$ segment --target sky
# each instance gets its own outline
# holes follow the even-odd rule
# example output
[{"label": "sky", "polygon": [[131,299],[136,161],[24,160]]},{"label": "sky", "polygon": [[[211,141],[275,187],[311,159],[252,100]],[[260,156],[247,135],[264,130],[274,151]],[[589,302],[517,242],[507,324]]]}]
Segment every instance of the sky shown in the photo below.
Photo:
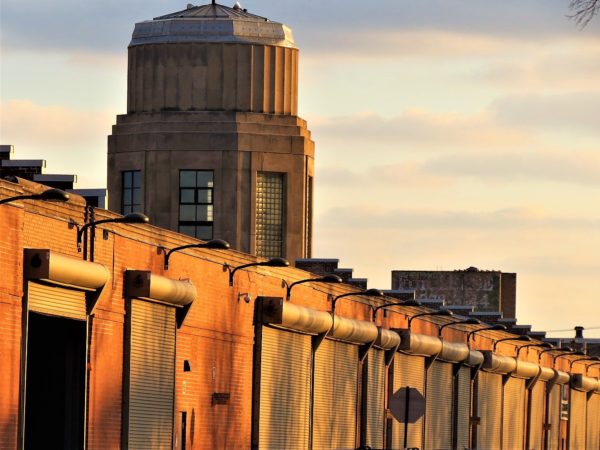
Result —
[{"label": "sky", "polygon": [[[582,29],[569,19],[568,0],[377,0],[368,2],[352,0],[249,0],[240,3],[251,12],[291,26],[300,52],[299,116],[307,120],[316,144],[314,257],[339,258],[341,267],[354,268],[354,277],[369,278],[369,287],[390,288],[392,270],[453,270],[471,267],[517,273],[517,317],[520,324],[531,324],[534,330],[571,330],[576,324],[589,328],[583,335],[600,338],[600,17]],[[15,158],[47,159],[47,173],[77,173],[79,188],[106,186],[106,142],[116,115],[125,113],[127,49],[134,23],[185,8],[186,2],[170,0],[0,0],[0,144],[15,144]],[[572,331],[548,333],[566,338]]]}]

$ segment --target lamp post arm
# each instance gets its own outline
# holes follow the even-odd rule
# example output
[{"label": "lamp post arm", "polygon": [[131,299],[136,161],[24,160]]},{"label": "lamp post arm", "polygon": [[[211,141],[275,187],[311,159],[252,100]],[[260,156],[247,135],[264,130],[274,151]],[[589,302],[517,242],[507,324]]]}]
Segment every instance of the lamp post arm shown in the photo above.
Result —
[{"label": "lamp post arm", "polygon": [[259,262],[257,263],[250,263],[242,265],[239,266],[232,269],[229,265],[226,265],[227,269],[229,272],[229,282],[230,286],[232,286],[235,272],[241,269],[247,268],[248,267],[264,265],[264,263]]},{"label": "lamp post arm", "polygon": [[35,199],[35,197],[31,195],[21,195],[19,196],[11,197],[0,200],[0,204],[10,203],[11,202],[26,199]]},{"label": "lamp post arm", "polygon": [[376,317],[377,311],[384,308],[394,306],[399,306],[404,304],[406,302],[395,302],[393,303],[388,303],[380,305],[374,308],[372,313],[373,315],[373,321],[375,321]]},{"label": "lamp post arm", "polygon": [[107,223],[116,223],[123,222],[123,218],[117,218],[115,219],[104,219],[84,224],[79,228],[78,229],[77,235],[78,243],[81,243],[81,241],[83,233],[87,228]]},{"label": "lamp post arm", "polygon": [[427,316],[438,315],[438,314],[437,310],[436,312],[432,312],[420,313],[410,317],[408,321],[408,329],[412,328],[411,327],[411,324],[413,320],[419,317]]},{"label": "lamp post arm", "polygon": [[164,265],[165,269],[168,269],[169,261],[170,256],[173,252],[190,248],[199,248],[205,245],[206,244],[186,244],[188,245],[179,246],[164,252]]},{"label": "lamp post arm", "polygon": [[594,358],[587,357],[583,358],[577,359],[570,361],[569,367],[569,371],[571,371],[573,366],[576,362],[591,361],[595,361],[596,359]]},{"label": "lamp post arm", "polygon": [[348,293],[342,294],[333,298],[332,303],[332,312],[336,311],[335,310],[335,306],[338,300],[342,298],[351,296],[356,295],[360,295],[360,293],[352,292],[350,293]]},{"label": "lamp post arm", "polygon": [[289,299],[290,297],[292,288],[297,285],[304,283],[315,281],[317,279],[304,279],[306,280],[301,280],[294,282],[289,285],[287,285],[286,294],[286,298]]},{"label": "lamp post arm", "polygon": [[541,360],[542,354],[549,352],[555,351],[559,351],[559,349],[557,348],[551,348],[543,350],[538,353],[538,363],[541,363]]}]

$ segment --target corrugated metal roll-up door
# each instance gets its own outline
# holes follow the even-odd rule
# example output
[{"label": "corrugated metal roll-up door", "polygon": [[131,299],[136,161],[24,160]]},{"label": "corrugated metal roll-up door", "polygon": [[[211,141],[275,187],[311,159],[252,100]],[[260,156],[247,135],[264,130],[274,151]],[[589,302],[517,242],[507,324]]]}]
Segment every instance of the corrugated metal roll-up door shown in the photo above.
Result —
[{"label": "corrugated metal roll-up door", "polygon": [[328,450],[342,448],[352,449],[356,447],[356,426],[358,383],[358,346],[336,341],[325,339],[315,352],[314,371],[313,414],[313,450]]},{"label": "corrugated metal roll-up door", "polygon": [[461,367],[458,372],[457,387],[458,391],[456,396],[457,402],[456,411],[457,415],[456,422],[456,438],[457,448],[460,449],[469,448],[470,425],[471,405],[471,369],[468,367]]},{"label": "corrugated metal roll-up door", "polygon": [[477,447],[475,448],[489,450],[501,449],[502,411],[502,379],[501,375],[480,371],[478,375],[477,408],[477,415],[480,419],[477,431]]},{"label": "corrugated metal roll-up door", "polygon": [[593,394],[588,402],[587,411],[587,419],[586,442],[586,448],[592,450],[600,449],[600,394]]},{"label": "corrugated metal roll-up door", "polygon": [[386,369],[384,357],[386,352],[376,349],[371,349],[368,354],[368,359],[367,363],[368,371],[367,403],[366,407],[367,411],[367,423],[365,443],[372,448],[384,448],[384,431],[385,411],[384,407],[385,385],[385,373]]},{"label": "corrugated metal roll-up door", "polygon": [[128,450],[168,449],[172,447],[173,416],[174,407],[175,355],[175,335],[176,329],[175,308],[155,303],[139,300],[131,300],[129,320],[129,371],[128,396],[125,400],[128,411],[126,446]]},{"label": "corrugated metal roll-up door", "polygon": [[546,386],[546,382],[542,381],[538,381],[530,391],[530,404],[529,429],[529,446],[530,450],[541,450],[543,447],[543,435],[544,409]]},{"label": "corrugated metal roll-up door", "polygon": [[502,432],[503,449],[518,450],[524,448],[524,429],[525,407],[525,379],[510,377],[504,386],[503,417],[503,434]]},{"label": "corrugated metal roll-up door", "polygon": [[548,397],[548,421],[547,428],[548,450],[558,450],[559,446],[560,424],[561,402],[561,385],[554,385],[551,390]]},{"label": "corrugated metal roll-up door", "polygon": [[311,375],[312,357],[311,336],[295,332],[280,330],[263,326],[262,332],[260,388],[259,439],[259,448],[276,450],[283,449],[305,449],[309,448]]},{"label": "corrugated metal roll-up door", "polygon": [[425,394],[426,400],[425,425],[425,449],[448,449],[452,447],[452,417],[453,383],[452,364],[438,361],[434,361],[427,371],[427,381]]},{"label": "corrugated metal roll-up door", "polygon": [[585,449],[586,439],[586,410],[587,408],[586,393],[572,389],[570,389],[570,398],[569,429],[569,440],[568,449],[575,450]]},{"label": "corrugated metal roll-up door", "polygon": [[86,320],[86,305],[85,292],[73,289],[69,289],[32,282],[28,282],[28,307],[29,311],[50,315],[65,317],[78,320]]},{"label": "corrugated metal roll-up door", "polygon": [[[417,390],[420,394],[424,396],[424,383],[425,371],[424,358],[419,356],[412,356],[401,353],[397,353],[394,358],[393,383],[393,390],[392,395],[400,389],[406,388],[408,386]],[[405,428],[404,424],[392,419],[392,439],[391,448],[398,449],[409,447],[422,448],[423,432],[423,418],[421,418],[414,423],[408,424],[407,434],[408,438],[405,446],[404,440]]]}]

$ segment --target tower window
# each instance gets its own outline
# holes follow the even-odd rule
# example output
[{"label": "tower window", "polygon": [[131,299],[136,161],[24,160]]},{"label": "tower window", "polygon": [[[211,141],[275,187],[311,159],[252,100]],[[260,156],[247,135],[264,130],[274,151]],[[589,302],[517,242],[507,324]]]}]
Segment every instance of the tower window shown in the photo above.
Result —
[{"label": "tower window", "polygon": [[122,171],[122,199],[121,204],[122,214],[127,214],[133,212],[142,212],[141,195],[141,171],[137,170],[133,171]]},{"label": "tower window", "polygon": [[284,217],[285,206],[284,187],[284,174],[280,173],[266,172],[258,172],[256,184],[256,255],[263,257],[283,257]]},{"label": "tower window", "polygon": [[179,181],[179,232],[199,239],[208,240],[213,238],[213,170],[181,170]]}]

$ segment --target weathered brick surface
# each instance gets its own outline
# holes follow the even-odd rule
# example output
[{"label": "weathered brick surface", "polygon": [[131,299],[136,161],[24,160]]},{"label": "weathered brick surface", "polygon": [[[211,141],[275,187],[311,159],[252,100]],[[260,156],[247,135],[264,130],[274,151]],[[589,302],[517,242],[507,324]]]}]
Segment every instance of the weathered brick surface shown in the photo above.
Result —
[{"label": "weathered brick surface", "polygon": [[[310,273],[294,268],[249,268],[236,272],[233,286],[229,287],[225,264],[234,267],[257,260],[252,256],[233,251],[192,249],[172,254],[169,271],[164,271],[161,247],[168,248],[194,242],[190,238],[150,226],[130,226],[119,224],[106,224],[97,228],[93,259],[109,269],[110,278],[103,290],[91,322],[89,354],[89,385],[87,442],[90,449],[111,449],[120,447],[122,427],[123,360],[125,311],[123,293],[123,276],[126,269],[146,270],[175,279],[188,279],[196,286],[198,294],[181,329],[177,332],[176,367],[176,394],[174,432],[179,439],[182,411],[187,413],[187,449],[225,448],[245,449],[250,448],[253,348],[254,337],[253,319],[256,297],[285,297],[285,284],[311,277]],[[15,448],[18,426],[21,337],[22,259],[24,247],[48,248],[55,252],[79,258],[84,257],[76,249],[76,230],[68,227],[70,219],[82,224],[84,216],[83,204],[65,205],[23,202],[22,207],[0,206],[0,260],[3,273],[0,282],[0,448]],[[331,297],[356,290],[353,286],[306,283],[293,288],[289,302],[322,311],[331,311]],[[336,315],[370,321],[371,308],[357,301],[378,305],[381,301],[370,298],[348,297],[336,303]],[[420,307],[391,307],[386,316],[379,310],[375,324],[389,328],[406,328],[408,317],[426,310]],[[436,317],[425,317],[412,321],[413,332],[437,335],[439,325],[451,319]],[[501,331],[476,334],[471,348],[491,349],[495,340],[509,336]],[[458,326],[444,329],[444,339],[465,343],[465,332],[471,328]],[[498,346],[498,353],[514,356],[517,343],[506,342]],[[213,393],[230,394],[227,404],[212,404]],[[522,358],[537,362],[537,349],[532,348],[521,353]],[[113,213],[97,210],[96,218],[117,217]],[[568,369],[568,359],[562,358],[557,361],[562,370]],[[0,199],[10,191],[0,180]],[[550,365],[551,357],[545,353],[541,363]],[[599,376],[598,366],[588,371],[591,376]],[[189,362],[192,371],[184,372],[184,360]],[[584,364],[575,364],[575,371],[584,371]],[[386,302],[397,301],[388,296]],[[106,240],[102,230],[107,230]]]},{"label": "weathered brick surface", "polygon": [[0,297],[0,449],[13,449],[17,447],[17,437],[19,402],[20,364],[21,318],[20,298],[10,298],[2,293]]}]

